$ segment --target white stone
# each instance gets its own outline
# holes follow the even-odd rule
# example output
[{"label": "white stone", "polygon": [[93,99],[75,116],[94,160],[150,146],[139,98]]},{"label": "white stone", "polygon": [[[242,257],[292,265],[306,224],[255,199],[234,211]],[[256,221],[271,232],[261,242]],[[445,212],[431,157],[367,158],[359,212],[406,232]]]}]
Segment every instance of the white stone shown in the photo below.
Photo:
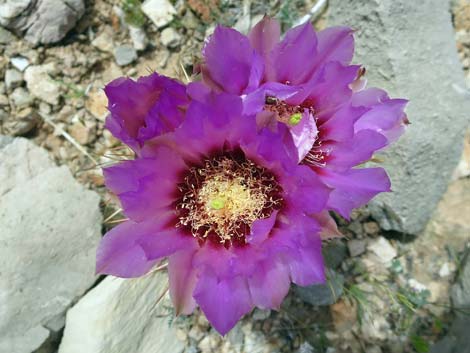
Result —
[{"label": "white stone", "polygon": [[58,353],[119,353],[123,352],[142,353],[154,352],[179,353],[183,351],[185,345],[176,338],[176,328],[169,325],[169,315],[174,315],[162,309],[171,305],[167,294],[156,308],[156,303],[161,294],[167,290],[167,277],[166,273],[157,272],[138,279],[124,279],[108,277],[96,287],[88,293],[73,307],[67,313],[66,324],[63,338]]},{"label": "white stone", "polygon": [[49,336],[49,322],[54,330],[67,308],[89,288],[96,279],[94,268],[96,247],[101,237],[101,214],[99,208],[99,196],[77,183],[66,167],[57,167],[50,161],[46,152],[25,139],[15,139],[0,149],[0,282],[0,352],[29,353],[36,350]]},{"label": "white stone", "polygon": [[145,15],[159,28],[163,27],[169,24],[173,19],[174,15],[176,15],[176,11],[175,9],[169,0],[147,0],[142,4],[141,8]]},{"label": "white stone", "polygon": [[140,27],[136,27],[131,25],[129,27],[129,33],[135,50],[140,51],[145,50],[148,44],[148,39],[147,37],[144,29]]},{"label": "white stone", "polygon": [[5,73],[5,85],[7,90],[10,91],[19,86],[20,86],[23,81],[23,74],[17,70],[15,69],[7,69]]},{"label": "white stone", "polygon": [[12,57],[10,60],[11,64],[18,70],[22,72],[24,72],[24,71],[29,65],[30,64],[28,59],[24,57],[18,56],[16,57]]},{"label": "white stone", "polygon": [[28,89],[32,95],[52,105],[56,105],[59,103],[60,91],[60,87],[58,83],[54,81],[49,75],[55,72],[56,68],[53,62],[48,64],[35,66],[30,66],[26,68],[24,77],[27,85]]},{"label": "white stone", "polygon": [[168,27],[163,30],[161,34],[161,38],[160,39],[163,45],[169,48],[175,48],[179,46],[181,42],[181,36],[174,28],[170,27]]},{"label": "white stone", "polygon": [[451,266],[448,262],[445,262],[441,267],[439,270],[439,276],[442,277],[446,277],[450,275],[452,273]]},{"label": "white stone", "polygon": [[112,36],[109,30],[106,27],[106,29],[94,38],[91,44],[95,47],[101,51],[106,52],[112,53],[114,48],[114,41]]},{"label": "white stone", "polygon": [[383,263],[388,263],[392,260],[397,256],[397,252],[393,246],[392,246],[388,240],[383,237],[378,237],[378,238],[371,240],[368,245],[368,250],[372,253],[377,256],[378,260]]}]

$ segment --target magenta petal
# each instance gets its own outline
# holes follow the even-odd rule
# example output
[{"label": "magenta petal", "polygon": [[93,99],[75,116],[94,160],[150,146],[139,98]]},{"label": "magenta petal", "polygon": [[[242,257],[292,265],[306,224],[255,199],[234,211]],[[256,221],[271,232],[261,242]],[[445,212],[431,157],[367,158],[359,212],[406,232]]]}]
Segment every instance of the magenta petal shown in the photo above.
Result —
[{"label": "magenta petal", "polygon": [[194,254],[194,249],[190,249],[177,252],[170,256],[168,260],[168,271],[170,287],[170,296],[175,308],[176,315],[183,314],[187,315],[191,314],[196,306],[196,303],[193,297],[193,292],[196,285],[197,275],[197,270],[193,267],[192,262]]},{"label": "magenta petal", "polygon": [[272,212],[270,217],[263,219],[256,220],[252,225],[251,230],[251,234],[247,238],[249,244],[261,244],[265,240],[266,240],[275,223],[278,212],[277,210]]},{"label": "magenta petal", "polygon": [[[332,144],[331,153],[328,158],[328,166],[331,168],[339,167],[348,169],[352,167],[367,161],[371,158],[376,151],[387,145],[387,139],[380,133],[370,130],[362,130],[357,132],[351,140],[340,143]],[[323,148],[328,148],[327,143]]]},{"label": "magenta petal", "polygon": [[139,239],[138,242],[144,251],[148,259],[159,259],[171,255],[177,251],[185,249],[194,250],[197,241],[190,235],[182,234],[175,230],[173,225],[171,229],[162,231]]},{"label": "magenta petal", "polygon": [[403,99],[390,99],[379,104],[375,105],[356,122],[355,127],[355,131],[359,131],[367,129],[376,131],[387,137],[389,143],[394,141],[403,133],[405,116],[404,110],[408,101]]},{"label": "magenta petal", "polygon": [[227,92],[231,93],[240,94],[246,89],[249,84],[254,85],[261,79],[262,73],[262,61],[256,58],[256,54],[247,37],[230,28],[225,27],[218,25],[213,34],[208,40],[203,50],[203,54],[205,61],[203,73],[203,80],[207,75]]},{"label": "magenta petal", "polygon": [[364,107],[354,107],[350,105],[346,105],[335,113],[326,121],[320,125],[320,129],[322,133],[322,139],[328,141],[328,140],[341,141],[352,139],[354,135],[354,125],[359,118],[368,110]]},{"label": "magenta petal", "polygon": [[302,118],[299,123],[293,126],[290,126],[290,131],[292,135],[293,140],[298,152],[298,162],[302,161],[311,149],[316,140],[318,135],[318,131],[314,117],[306,110],[302,115]]},{"label": "magenta petal", "polygon": [[327,185],[333,188],[328,201],[328,207],[342,215],[343,217],[348,218],[350,213],[353,209],[364,205],[372,198],[379,193],[390,191],[390,181],[385,171],[381,168],[366,168],[362,169],[354,169],[344,172],[340,172],[336,173],[326,169],[322,170],[320,177]]},{"label": "magenta petal", "polygon": [[[137,151],[138,151],[144,141],[161,133],[171,131],[180,123],[182,118],[181,114],[175,107],[186,104],[185,87],[180,83],[167,77],[154,73],[148,76],[140,78],[136,81],[128,78],[120,78],[113,81],[105,87],[105,92],[108,98],[108,107],[110,114],[106,120],[105,126],[109,129],[114,136]],[[163,105],[159,107],[159,100],[163,99]],[[161,121],[162,117],[166,121]],[[155,112],[150,111],[154,108]]]},{"label": "magenta petal", "polygon": [[219,279],[210,271],[206,271],[201,274],[194,293],[194,297],[209,321],[221,335],[225,335],[237,322],[240,318],[251,310],[253,306],[249,290],[246,279],[240,276],[229,278]]},{"label": "magenta petal", "polygon": [[315,62],[315,66],[318,67],[325,63],[332,61],[338,62],[343,65],[347,65],[351,62],[354,52],[354,44],[353,31],[351,28],[343,26],[333,27],[327,28],[317,33],[318,43],[317,55],[314,60]]},{"label": "magenta petal", "polygon": [[322,252],[321,239],[319,236],[315,236],[302,246],[292,251],[292,256],[289,263],[290,273],[291,278],[294,283],[301,286],[306,286],[318,283],[325,283],[325,271]]},{"label": "magenta petal", "polygon": [[252,46],[264,57],[266,57],[279,41],[281,32],[280,25],[278,21],[266,16],[253,27],[248,36],[250,40]]},{"label": "magenta petal", "polygon": [[269,81],[275,81],[283,83],[287,83],[295,85],[304,82],[308,76],[312,68],[313,62],[310,58],[314,58],[317,54],[317,38],[312,26],[309,22],[291,29],[287,32],[284,38],[271,52],[271,56],[275,77],[267,77]]},{"label": "magenta petal", "polygon": [[317,221],[321,228],[320,234],[321,240],[326,240],[343,236],[344,235],[338,231],[337,225],[334,219],[330,216],[329,212],[325,210],[319,213],[313,214],[312,217]]},{"label": "magenta petal", "polygon": [[147,236],[153,236],[160,231],[161,225],[157,222],[150,222],[136,223],[131,221],[127,221],[117,226],[108,232],[101,241],[97,251],[97,257],[96,272],[102,274],[108,274],[126,278],[142,276],[150,270],[159,259],[149,260],[139,244],[139,240]]},{"label": "magenta petal", "polygon": [[282,302],[289,290],[290,284],[290,277],[288,268],[282,264],[272,260],[259,263],[258,269],[253,275],[248,278],[248,282],[253,304],[259,308],[264,309],[279,309]]},{"label": "magenta petal", "polygon": [[132,219],[136,221],[141,221],[147,218],[152,218],[158,215],[164,207],[168,207],[175,199],[175,194],[176,186],[174,182],[185,168],[185,164],[179,155],[167,147],[161,146],[154,154],[154,158],[150,159],[141,159],[122,162],[116,165],[104,169],[105,182],[108,188],[118,195],[125,214]]}]

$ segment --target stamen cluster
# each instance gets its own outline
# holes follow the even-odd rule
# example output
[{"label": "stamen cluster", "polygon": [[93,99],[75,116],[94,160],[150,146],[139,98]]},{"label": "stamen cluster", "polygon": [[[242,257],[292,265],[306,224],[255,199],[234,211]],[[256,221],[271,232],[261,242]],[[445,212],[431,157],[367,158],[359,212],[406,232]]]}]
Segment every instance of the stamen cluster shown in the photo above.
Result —
[{"label": "stamen cluster", "polygon": [[190,168],[179,187],[181,197],[176,205],[178,216],[178,221],[177,225],[186,227],[192,235],[202,241],[208,239],[229,246],[233,243],[244,244],[254,221],[269,217],[274,209],[280,208],[282,202],[281,189],[274,175],[264,168],[245,157],[242,151],[236,151],[236,153],[226,153],[222,155],[206,159],[201,166],[194,166]]}]

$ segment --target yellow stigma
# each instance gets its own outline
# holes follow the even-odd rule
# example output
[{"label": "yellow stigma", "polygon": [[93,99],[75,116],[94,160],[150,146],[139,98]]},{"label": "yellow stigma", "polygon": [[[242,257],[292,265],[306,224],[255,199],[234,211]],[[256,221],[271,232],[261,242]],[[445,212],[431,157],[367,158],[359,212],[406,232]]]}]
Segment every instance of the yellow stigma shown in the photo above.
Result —
[{"label": "yellow stigma", "polygon": [[210,202],[210,207],[213,209],[218,210],[223,208],[225,204],[224,200],[220,198],[216,198]]},{"label": "yellow stigma", "polygon": [[289,119],[289,124],[293,125],[297,125],[301,120],[302,118],[302,114],[300,113],[295,113],[291,115]]}]

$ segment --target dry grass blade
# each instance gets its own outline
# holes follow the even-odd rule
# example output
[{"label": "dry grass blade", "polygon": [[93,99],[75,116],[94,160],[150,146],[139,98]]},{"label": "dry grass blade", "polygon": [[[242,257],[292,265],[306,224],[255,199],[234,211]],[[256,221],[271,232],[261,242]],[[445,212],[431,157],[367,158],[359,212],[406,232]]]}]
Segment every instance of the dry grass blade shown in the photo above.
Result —
[{"label": "dry grass blade", "polygon": [[50,118],[45,115],[41,113],[39,113],[39,115],[44,121],[55,129],[67,140],[76,148],[83,154],[87,157],[97,166],[100,164],[88,153],[84,147],[80,144],[70,135],[61,127],[54,123]]},{"label": "dry grass blade", "polygon": [[119,208],[104,220],[103,223],[107,223],[108,222],[112,219],[123,210],[120,208]]}]

